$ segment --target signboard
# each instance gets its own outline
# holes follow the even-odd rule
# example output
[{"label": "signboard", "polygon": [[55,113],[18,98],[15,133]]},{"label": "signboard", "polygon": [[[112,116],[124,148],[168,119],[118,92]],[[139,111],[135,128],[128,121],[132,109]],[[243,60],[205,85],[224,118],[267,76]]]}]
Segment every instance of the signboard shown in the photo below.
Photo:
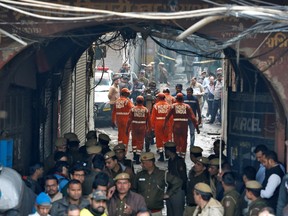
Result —
[{"label": "signboard", "polygon": [[246,136],[253,137],[272,139],[275,137],[275,132],[276,118],[274,113],[249,113],[241,111],[231,111],[230,113],[230,117],[229,121],[231,122],[229,133],[234,135],[248,137]]},{"label": "signboard", "polygon": [[271,97],[269,93],[263,94],[241,93],[237,92],[237,93],[230,92],[229,101],[228,128],[228,132],[227,141],[228,145],[227,154],[229,159],[235,170],[241,172],[244,167],[248,165],[256,166],[257,162],[255,158],[254,151],[255,147],[261,144],[265,145],[270,149],[274,149],[275,142],[276,116],[274,106]]}]

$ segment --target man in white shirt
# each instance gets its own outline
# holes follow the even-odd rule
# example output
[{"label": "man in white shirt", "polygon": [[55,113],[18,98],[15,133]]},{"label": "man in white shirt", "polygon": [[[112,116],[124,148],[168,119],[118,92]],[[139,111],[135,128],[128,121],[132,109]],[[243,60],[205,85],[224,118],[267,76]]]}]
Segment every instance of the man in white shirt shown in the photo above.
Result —
[{"label": "man in white shirt", "polygon": [[271,207],[275,210],[276,210],[278,195],[279,197],[279,190],[282,178],[284,175],[284,173],[280,166],[278,162],[277,155],[274,151],[266,150],[268,151],[263,152],[263,157],[262,162],[264,166],[266,169],[265,178],[262,185],[263,185],[263,189],[261,191],[261,198],[265,198],[267,201],[270,207]]}]

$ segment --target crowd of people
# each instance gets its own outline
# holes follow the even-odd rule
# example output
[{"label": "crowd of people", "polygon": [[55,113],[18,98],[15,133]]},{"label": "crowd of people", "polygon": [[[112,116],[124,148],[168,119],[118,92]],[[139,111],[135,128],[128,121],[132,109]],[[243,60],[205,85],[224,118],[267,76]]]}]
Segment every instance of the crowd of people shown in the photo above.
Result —
[{"label": "crowd of people", "polygon": [[126,158],[127,150],[125,144],[118,144],[111,149],[109,145],[109,136],[105,134],[96,135],[96,131],[91,131],[86,136],[87,140],[84,146],[75,151],[71,149],[80,144],[76,134],[70,133],[65,134],[63,138],[58,138],[55,144],[54,161],[46,160],[44,165],[36,164],[30,167],[30,175],[23,178],[24,182],[36,195],[34,214],[43,216],[52,215],[84,216],[89,215],[139,215],[143,216],[148,215],[161,216],[165,202],[168,216],[182,215],[225,216],[275,215],[279,216],[286,215],[288,210],[287,190],[288,178],[285,174],[283,165],[278,162],[276,153],[263,145],[257,146],[254,151],[256,159],[260,162],[260,167],[247,166],[243,168],[240,176],[233,172],[227,158],[224,154],[225,144],[224,140],[216,140],[213,144],[214,153],[207,157],[202,156],[203,149],[198,146],[191,146],[189,155],[193,165],[192,167],[187,167],[185,161],[177,151],[177,142],[170,141],[166,142],[163,149],[168,169],[162,171],[156,164],[156,154],[152,152],[142,152],[139,159],[142,169],[136,174],[134,168],[136,161],[132,161]]},{"label": "crowd of people", "polygon": [[[129,64],[123,64],[120,71],[124,76],[115,75],[108,95],[112,110],[112,126],[118,130],[118,144],[114,146],[110,145],[111,140],[108,134],[89,131],[86,136],[85,145],[80,146],[80,141],[75,133],[67,133],[55,141],[55,150],[42,164],[38,163],[30,167],[28,176],[23,176],[23,180],[26,184],[37,196],[35,200],[35,208],[31,211],[31,215],[51,216],[88,216],[92,215],[101,216],[131,215],[136,216],[161,216],[165,204],[167,208],[167,216],[223,216],[238,216],[275,215],[279,216],[288,214],[288,189],[288,177],[282,164],[278,162],[277,154],[263,145],[256,146],[254,152],[260,167],[245,166],[240,175],[235,173],[224,152],[226,143],[220,139],[215,140],[213,144],[214,153],[207,157],[202,156],[203,148],[194,145],[195,139],[195,132],[200,133],[199,127],[202,123],[202,112],[203,104],[206,100],[208,104],[208,110],[205,117],[211,117],[208,123],[213,123],[217,118],[221,123],[221,101],[223,84],[221,70],[217,70],[217,80],[211,77],[206,76],[205,72],[201,74],[202,79],[191,77],[191,84],[183,94],[183,84],[177,84],[175,88],[175,94],[170,95],[170,89],[166,87],[159,91],[153,77],[153,65],[147,66],[150,76],[146,76],[146,70],[139,71],[139,76],[130,90],[125,74],[128,69]],[[168,164],[168,170],[161,170],[156,164],[157,161]],[[189,152],[190,159],[193,165],[188,168],[185,161],[186,152]],[[130,142],[134,160],[126,159]],[[152,152],[150,147],[155,141],[157,152]],[[141,164],[142,169],[135,173],[135,166]],[[159,64],[164,75],[166,74],[164,64]],[[134,91],[138,93],[133,96],[133,102],[130,98]],[[188,132],[190,133],[190,142],[187,144]]]}]

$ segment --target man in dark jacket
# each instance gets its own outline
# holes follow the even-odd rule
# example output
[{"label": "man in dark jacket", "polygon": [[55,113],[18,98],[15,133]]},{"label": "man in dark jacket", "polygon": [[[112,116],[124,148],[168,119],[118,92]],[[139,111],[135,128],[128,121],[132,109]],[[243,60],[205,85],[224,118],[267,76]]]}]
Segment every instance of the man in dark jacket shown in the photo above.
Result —
[{"label": "man in dark jacket", "polygon": [[[184,96],[184,103],[188,104],[191,108],[196,118],[197,116],[198,118],[198,125],[200,125],[202,120],[201,115],[201,111],[200,107],[199,102],[196,96],[193,96],[193,88],[190,87],[186,89],[187,94],[188,95]],[[190,149],[193,145],[194,147],[195,137],[195,128],[191,120],[189,120],[188,123],[190,135]]]},{"label": "man in dark jacket", "polygon": [[263,184],[262,183],[263,188],[261,191],[261,197],[266,199],[266,200],[271,208],[272,207],[276,212],[277,203],[281,181],[284,175],[284,173],[279,164],[276,152],[268,150],[264,152],[263,153],[263,157],[262,162],[265,168],[266,168],[265,177]]},{"label": "man in dark jacket", "polygon": [[74,180],[69,181],[67,191],[67,196],[53,203],[52,205],[51,212],[50,210],[51,215],[64,216],[70,204],[76,204],[81,210],[89,205],[89,201],[87,199],[83,199],[82,194],[82,186],[80,182],[80,181],[74,179]]}]

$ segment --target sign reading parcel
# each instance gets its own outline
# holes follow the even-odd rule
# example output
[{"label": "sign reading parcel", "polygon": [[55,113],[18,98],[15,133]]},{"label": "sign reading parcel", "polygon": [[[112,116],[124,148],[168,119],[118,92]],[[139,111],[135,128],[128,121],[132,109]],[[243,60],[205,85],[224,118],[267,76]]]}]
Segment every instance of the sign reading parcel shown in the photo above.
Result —
[{"label": "sign reading parcel", "polygon": [[239,112],[232,111],[231,114],[231,118],[230,133],[233,134],[238,135],[260,137],[273,138],[275,133],[275,129],[276,123],[275,114],[271,113],[251,113]]}]

